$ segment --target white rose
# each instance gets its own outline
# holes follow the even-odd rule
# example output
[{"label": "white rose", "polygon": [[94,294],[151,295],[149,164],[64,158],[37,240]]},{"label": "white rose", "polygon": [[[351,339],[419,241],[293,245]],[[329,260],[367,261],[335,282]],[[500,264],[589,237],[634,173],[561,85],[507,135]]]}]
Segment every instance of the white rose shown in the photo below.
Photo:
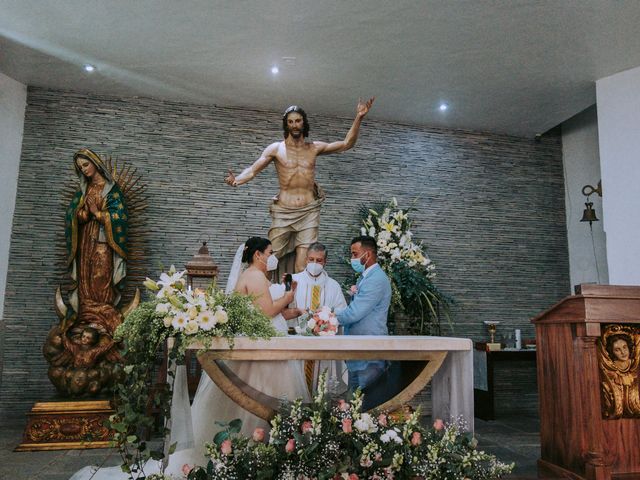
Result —
[{"label": "white rose", "polygon": [[322,309],[318,315],[318,318],[323,321],[329,321],[330,315],[330,311],[327,311],[323,309],[323,311]]},{"label": "white rose", "polygon": [[156,310],[155,308],[156,313],[163,313],[161,314],[167,313],[169,312],[170,304],[168,303],[159,303],[158,305],[157,303]]},{"label": "white rose", "polygon": [[228,319],[228,315],[226,311],[224,309],[220,308],[218,309],[217,309],[215,313],[214,318],[217,324],[222,324],[227,323]]},{"label": "white rose", "polygon": [[187,323],[184,329],[185,334],[190,335],[194,334],[199,330],[198,323],[192,320],[188,322]]},{"label": "white rose", "polygon": [[191,320],[194,320],[198,315],[198,310],[196,306],[192,305],[188,305],[187,312],[187,314]]},{"label": "white rose", "polygon": [[316,326],[315,320],[312,318],[310,318],[307,322],[307,328],[312,329]]},{"label": "white rose", "polygon": [[174,318],[170,316],[166,316],[163,320],[164,326],[167,328],[171,327],[173,319]]}]

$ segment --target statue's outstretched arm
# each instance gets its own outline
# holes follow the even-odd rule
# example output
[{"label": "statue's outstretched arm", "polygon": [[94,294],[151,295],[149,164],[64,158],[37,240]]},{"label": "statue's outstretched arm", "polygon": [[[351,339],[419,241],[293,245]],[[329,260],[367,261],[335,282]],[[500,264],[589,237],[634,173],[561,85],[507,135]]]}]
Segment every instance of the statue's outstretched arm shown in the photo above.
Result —
[{"label": "statue's outstretched arm", "polygon": [[268,166],[271,161],[275,158],[278,142],[270,145],[264,150],[259,158],[250,166],[244,170],[236,177],[230,169],[224,182],[231,186],[237,186],[248,182],[256,176],[261,171]]},{"label": "statue's outstretched arm", "polygon": [[351,127],[344,140],[330,143],[320,142],[313,142],[317,149],[317,154],[320,155],[343,152],[352,148],[356,144],[362,119],[364,118],[370,109],[376,97],[372,97],[367,102],[363,102],[360,98],[356,110],[356,116]]}]

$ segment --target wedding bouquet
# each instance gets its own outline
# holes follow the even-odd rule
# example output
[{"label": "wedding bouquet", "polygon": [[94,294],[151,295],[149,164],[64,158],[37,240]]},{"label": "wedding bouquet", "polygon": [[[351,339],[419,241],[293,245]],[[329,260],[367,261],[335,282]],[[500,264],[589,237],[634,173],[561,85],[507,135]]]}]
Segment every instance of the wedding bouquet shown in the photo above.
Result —
[{"label": "wedding bouquet", "polygon": [[304,320],[306,321],[303,327],[296,327],[296,333],[304,335],[313,335],[318,336],[337,335],[338,323],[335,313],[327,306],[323,306],[314,312],[310,312]]}]

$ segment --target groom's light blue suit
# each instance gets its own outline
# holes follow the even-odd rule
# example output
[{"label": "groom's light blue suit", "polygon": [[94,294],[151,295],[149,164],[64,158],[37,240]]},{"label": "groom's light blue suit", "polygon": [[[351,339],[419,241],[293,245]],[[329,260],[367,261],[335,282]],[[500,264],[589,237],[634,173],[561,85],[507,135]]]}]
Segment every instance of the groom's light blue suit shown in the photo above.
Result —
[{"label": "groom's light blue suit", "polygon": [[[387,318],[392,293],[390,281],[380,266],[376,263],[360,277],[356,285],[357,291],[347,308],[337,312],[337,318],[340,324],[344,326],[344,335],[388,335]],[[361,371],[374,366],[384,368],[385,361],[346,361],[347,367],[350,372]]]}]

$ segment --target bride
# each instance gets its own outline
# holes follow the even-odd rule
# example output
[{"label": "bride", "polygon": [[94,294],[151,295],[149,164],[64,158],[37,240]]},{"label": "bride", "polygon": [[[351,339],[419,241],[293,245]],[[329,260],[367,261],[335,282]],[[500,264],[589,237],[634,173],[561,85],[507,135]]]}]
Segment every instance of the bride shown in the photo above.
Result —
[{"label": "bride", "polygon": [[[268,428],[267,422],[242,409],[226,396],[203,371],[193,403],[190,408],[186,384],[186,373],[184,367],[178,367],[174,384],[172,407],[170,444],[177,443],[176,451],[170,456],[165,473],[178,478],[184,478],[183,466],[206,465],[209,460],[205,457],[204,442],[212,442],[214,436],[221,428],[215,421],[228,422],[239,417],[242,421],[242,434],[250,436],[256,427]],[[267,272],[275,270],[278,263],[269,240],[261,237],[251,237],[237,251],[229,276],[225,293],[237,292],[254,297],[255,306],[271,317],[274,327],[284,334],[287,330],[286,319],[298,316],[302,313],[299,309],[288,309],[288,305],[293,302],[296,284],[292,285],[291,291],[285,291],[283,284],[271,284],[267,277]],[[302,361],[230,361],[225,364],[242,380],[253,388],[273,397],[291,400],[298,398],[308,401],[309,395],[305,380]],[[118,467],[105,468],[95,471],[96,467],[85,467],[72,476],[70,480],[105,480],[130,478]],[[150,460],[144,468],[145,474],[157,473],[161,466]],[[243,262],[249,266],[243,271]]]}]

